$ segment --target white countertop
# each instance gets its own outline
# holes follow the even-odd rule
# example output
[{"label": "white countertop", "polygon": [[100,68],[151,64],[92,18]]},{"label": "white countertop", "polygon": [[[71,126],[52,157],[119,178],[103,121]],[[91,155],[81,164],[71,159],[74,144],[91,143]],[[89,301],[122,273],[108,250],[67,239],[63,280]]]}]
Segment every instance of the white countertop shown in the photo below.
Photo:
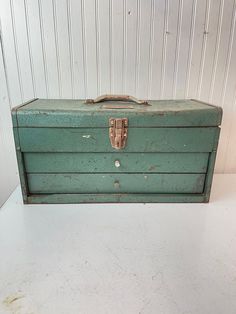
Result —
[{"label": "white countertop", "polygon": [[12,313],[19,314],[135,314],[236,314],[236,175],[215,175],[210,204],[90,204],[68,205],[23,205],[19,187],[0,210],[0,314]]}]

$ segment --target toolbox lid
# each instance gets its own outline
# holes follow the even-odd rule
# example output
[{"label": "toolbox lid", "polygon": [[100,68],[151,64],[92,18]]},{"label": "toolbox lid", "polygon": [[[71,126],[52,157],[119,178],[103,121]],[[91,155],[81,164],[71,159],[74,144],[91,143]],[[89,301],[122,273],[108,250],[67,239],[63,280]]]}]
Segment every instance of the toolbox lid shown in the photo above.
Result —
[{"label": "toolbox lid", "polygon": [[222,109],[218,107],[199,101],[190,99],[180,100],[151,100],[143,104],[139,104],[128,101],[108,101],[96,103],[86,103],[85,100],[53,99],[35,99],[12,109],[13,125],[16,127],[87,127],[95,128],[100,127],[109,127],[109,118],[128,118],[128,127],[187,127],[210,126],[217,126],[221,124],[222,116]]}]

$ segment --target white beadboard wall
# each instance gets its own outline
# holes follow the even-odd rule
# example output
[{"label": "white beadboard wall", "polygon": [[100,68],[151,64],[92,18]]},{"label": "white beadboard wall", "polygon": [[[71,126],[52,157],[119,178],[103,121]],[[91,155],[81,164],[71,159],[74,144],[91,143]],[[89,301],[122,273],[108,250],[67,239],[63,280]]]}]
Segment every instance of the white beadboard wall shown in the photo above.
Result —
[{"label": "white beadboard wall", "polygon": [[17,167],[16,160],[12,131],[10,110],[7,84],[4,69],[3,56],[2,52],[2,48],[0,45],[0,208],[15,187],[18,183]]},{"label": "white beadboard wall", "polygon": [[[10,121],[4,117],[9,115],[10,108],[34,97],[51,98],[92,98],[104,93],[115,93],[130,94],[139,98],[150,99],[194,98],[224,107],[224,114],[219,151],[217,160],[216,171],[222,173],[236,172],[236,34],[235,30],[236,14],[236,0],[85,0],[0,0],[1,38],[1,114],[1,136],[2,145],[13,145],[4,136],[5,128],[10,128]],[[15,160],[11,168],[15,169]],[[5,154],[5,159],[12,158]]]}]

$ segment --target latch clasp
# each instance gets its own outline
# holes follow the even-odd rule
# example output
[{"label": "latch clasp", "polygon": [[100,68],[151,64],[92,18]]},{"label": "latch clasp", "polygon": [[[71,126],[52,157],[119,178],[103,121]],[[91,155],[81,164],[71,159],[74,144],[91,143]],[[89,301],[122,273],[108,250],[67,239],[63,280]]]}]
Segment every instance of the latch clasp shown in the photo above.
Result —
[{"label": "latch clasp", "polygon": [[126,118],[110,118],[109,121],[109,127],[110,125],[109,132],[109,136],[112,147],[116,149],[121,149],[125,147],[128,134],[128,119]]}]

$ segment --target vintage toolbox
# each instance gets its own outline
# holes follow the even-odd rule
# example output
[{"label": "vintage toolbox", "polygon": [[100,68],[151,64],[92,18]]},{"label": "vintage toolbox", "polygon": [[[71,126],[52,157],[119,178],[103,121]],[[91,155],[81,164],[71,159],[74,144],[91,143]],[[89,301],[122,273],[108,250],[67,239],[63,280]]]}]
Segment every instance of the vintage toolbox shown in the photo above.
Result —
[{"label": "vintage toolbox", "polygon": [[140,101],[130,96],[103,95],[94,100],[58,100],[36,99],[17,107],[12,110],[13,127],[23,199],[25,203],[47,203],[122,202],[208,202],[209,198],[220,130],[219,126],[222,118],[222,109],[196,100],[176,100]]}]

